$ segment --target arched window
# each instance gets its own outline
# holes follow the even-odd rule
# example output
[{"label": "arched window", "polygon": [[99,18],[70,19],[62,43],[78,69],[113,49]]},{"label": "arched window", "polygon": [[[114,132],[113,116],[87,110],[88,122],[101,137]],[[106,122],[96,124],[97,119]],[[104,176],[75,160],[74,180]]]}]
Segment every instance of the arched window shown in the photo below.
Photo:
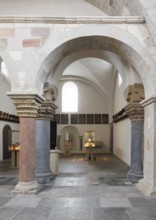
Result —
[{"label": "arched window", "polygon": [[63,85],[62,90],[62,112],[78,112],[78,89],[76,84],[72,82],[67,82]]}]

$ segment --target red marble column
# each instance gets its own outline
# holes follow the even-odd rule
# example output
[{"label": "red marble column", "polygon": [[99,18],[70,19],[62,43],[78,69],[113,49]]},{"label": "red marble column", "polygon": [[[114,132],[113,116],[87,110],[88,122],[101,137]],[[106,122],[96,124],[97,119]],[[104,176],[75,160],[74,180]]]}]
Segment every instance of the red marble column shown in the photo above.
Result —
[{"label": "red marble column", "polygon": [[41,188],[36,179],[36,171],[35,167],[36,163],[36,153],[35,148],[36,150],[35,141],[35,133],[36,135],[35,127],[36,121],[35,121],[40,105],[43,101],[43,100],[40,96],[31,94],[25,95],[9,94],[9,95],[16,107],[17,113],[20,119],[20,133],[19,131],[20,138],[20,142],[19,175],[19,181],[12,193],[19,194],[36,194]]},{"label": "red marble column", "polygon": [[20,147],[21,145],[20,152],[20,162],[19,177],[19,181],[22,182],[31,182],[35,181],[35,166],[36,162],[35,157],[35,118],[22,118],[21,116],[20,121]]}]

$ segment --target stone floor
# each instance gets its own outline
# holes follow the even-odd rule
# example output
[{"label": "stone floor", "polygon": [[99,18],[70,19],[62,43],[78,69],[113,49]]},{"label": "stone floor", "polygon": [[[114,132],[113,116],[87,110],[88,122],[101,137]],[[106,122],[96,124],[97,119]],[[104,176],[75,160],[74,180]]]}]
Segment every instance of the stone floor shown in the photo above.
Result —
[{"label": "stone floor", "polygon": [[9,168],[9,163],[0,163],[0,220],[78,220],[156,220],[156,199],[147,198],[133,185],[127,180],[126,175],[129,169],[129,167],[111,154],[106,154],[104,155],[97,156],[95,161],[85,161],[83,156],[76,155],[72,156],[60,157],[59,170],[59,175],[49,183],[45,185],[44,189],[37,195],[20,195],[12,196],[11,192],[18,180],[18,170]]}]

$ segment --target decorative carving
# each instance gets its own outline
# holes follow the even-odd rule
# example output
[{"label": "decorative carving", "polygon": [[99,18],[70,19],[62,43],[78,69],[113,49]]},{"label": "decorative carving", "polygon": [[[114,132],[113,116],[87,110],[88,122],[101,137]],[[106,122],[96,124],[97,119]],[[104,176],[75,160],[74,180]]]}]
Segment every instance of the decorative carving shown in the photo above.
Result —
[{"label": "decorative carving", "polygon": [[132,103],[128,105],[125,107],[125,110],[128,116],[131,120],[143,120],[144,118],[144,109],[140,104]]},{"label": "decorative carving", "polygon": [[10,114],[2,111],[0,111],[0,120],[2,120],[14,122],[18,123],[19,121],[19,117],[15,115]]},{"label": "decorative carving", "polygon": [[128,117],[127,113],[124,108],[122,110],[117,113],[118,114],[113,115],[113,122],[115,122],[115,123]]},{"label": "decorative carving", "polygon": [[113,122],[115,123],[121,120],[125,119],[129,117],[132,120],[143,120],[144,118],[144,109],[140,104],[136,103],[131,103],[125,107],[120,111],[117,114],[113,115]]},{"label": "decorative carving", "polygon": [[58,93],[57,87],[56,86],[51,84],[47,82],[45,83],[44,84],[43,92],[44,92],[43,96],[45,97],[46,101],[55,101],[57,97]]},{"label": "decorative carving", "polygon": [[39,109],[40,103],[43,101],[39,96],[35,95],[17,95],[9,94],[9,95],[13,102],[16,107],[18,116],[21,117],[27,117],[32,118],[36,117],[37,114]]},{"label": "decorative carving", "polygon": [[134,85],[129,85],[125,90],[124,92],[125,98],[128,103],[132,102],[136,102],[139,103],[145,98],[144,93],[144,88],[142,84],[132,84]]},{"label": "decorative carving", "polygon": [[52,120],[55,113],[55,111],[57,108],[57,107],[54,103],[50,102],[46,102],[46,101],[42,103],[40,108],[39,109],[37,116],[37,118],[42,119],[48,119]]}]

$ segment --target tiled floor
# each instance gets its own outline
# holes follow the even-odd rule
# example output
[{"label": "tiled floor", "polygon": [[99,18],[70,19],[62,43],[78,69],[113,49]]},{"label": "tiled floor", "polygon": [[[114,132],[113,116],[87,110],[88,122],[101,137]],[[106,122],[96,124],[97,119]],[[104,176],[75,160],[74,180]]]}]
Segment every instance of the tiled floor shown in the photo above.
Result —
[{"label": "tiled floor", "polygon": [[18,170],[9,168],[6,164],[0,164],[0,220],[78,220],[156,220],[156,199],[147,198],[133,185],[127,180],[126,175],[129,169],[129,167],[112,155],[107,154],[105,155],[97,156],[95,161],[92,162],[84,160],[84,156],[61,157],[59,165],[59,175],[44,187],[44,189],[37,195],[24,195],[12,196],[11,191],[18,180]]}]

